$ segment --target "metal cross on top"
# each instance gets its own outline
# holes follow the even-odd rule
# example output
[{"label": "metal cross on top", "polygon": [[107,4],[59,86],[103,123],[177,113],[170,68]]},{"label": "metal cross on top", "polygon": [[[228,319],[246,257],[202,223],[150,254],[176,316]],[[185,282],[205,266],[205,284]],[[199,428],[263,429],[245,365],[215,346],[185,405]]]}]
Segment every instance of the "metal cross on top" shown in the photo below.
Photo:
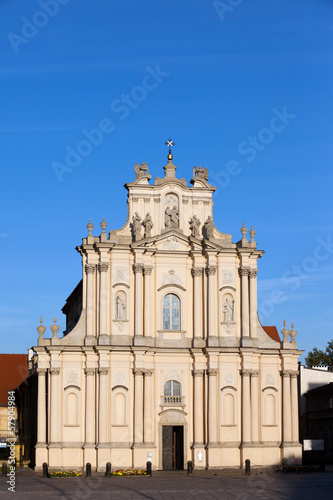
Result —
[{"label": "metal cross on top", "polygon": [[175,144],[176,143],[169,138],[165,143],[165,146],[166,144],[169,148],[169,151],[168,160],[172,160],[173,159],[171,147],[172,148]]}]

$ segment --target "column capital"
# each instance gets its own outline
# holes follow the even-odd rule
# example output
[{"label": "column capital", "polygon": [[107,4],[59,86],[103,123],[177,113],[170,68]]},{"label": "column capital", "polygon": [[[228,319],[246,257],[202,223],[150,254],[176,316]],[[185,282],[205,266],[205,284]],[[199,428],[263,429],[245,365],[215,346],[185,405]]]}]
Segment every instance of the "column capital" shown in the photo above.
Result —
[{"label": "column capital", "polygon": [[258,269],[250,269],[249,272],[249,277],[252,278],[256,278],[258,273]]},{"label": "column capital", "polygon": [[196,377],[200,377],[198,376],[202,377],[204,373],[204,370],[202,369],[194,369],[192,372],[193,376]]},{"label": "column capital", "polygon": [[299,374],[299,372],[297,371],[290,371],[290,376],[293,378],[297,378]]},{"label": "column capital", "polygon": [[239,275],[240,277],[244,276],[248,276],[250,272],[250,268],[248,267],[242,266],[238,268]]},{"label": "column capital", "polygon": [[251,376],[256,377],[260,376],[259,375],[259,370],[250,370],[251,374]]},{"label": "column capital", "polygon": [[214,275],[216,274],[217,266],[215,265],[207,265],[206,268],[206,274],[207,276]]},{"label": "column capital", "polygon": [[141,375],[139,376],[143,376],[145,370],[143,369],[134,368],[133,370],[133,374],[136,376]]},{"label": "column capital", "polygon": [[51,368],[50,370],[50,374],[53,375],[59,375],[60,373],[60,368]]},{"label": "column capital", "polygon": [[144,266],[143,264],[135,263],[133,265],[133,269],[134,273],[143,273]]},{"label": "column capital", "polygon": [[98,268],[100,273],[105,272],[107,272],[109,267],[109,263],[107,262],[101,262],[98,264]]},{"label": "column capital", "polygon": [[280,372],[283,378],[284,377],[290,377],[294,372],[290,370],[281,370]]},{"label": "column capital", "polygon": [[93,274],[95,273],[96,265],[94,264],[86,264],[85,266],[85,270],[86,274]]},{"label": "column capital", "polygon": [[36,370],[38,374],[38,375],[42,375],[47,373],[47,368],[37,368],[37,370]]},{"label": "column capital", "polygon": [[143,265],[143,274],[146,275],[150,275],[152,274],[153,266],[149,265],[145,265],[144,267]]},{"label": "column capital", "polygon": [[99,367],[98,369],[98,373],[101,375],[107,375],[109,372],[109,368],[105,367]]},{"label": "column capital", "polygon": [[242,376],[248,376],[252,375],[252,370],[248,369],[244,369],[240,370],[241,377]]},{"label": "column capital", "polygon": [[195,277],[200,277],[202,274],[202,268],[197,267],[193,267],[191,270],[192,276]]},{"label": "column capital", "polygon": [[153,375],[154,371],[153,369],[143,369],[142,371],[146,378],[147,376],[149,377]]},{"label": "column capital", "polygon": [[88,377],[88,375],[94,375],[96,371],[96,369],[94,368],[87,368],[85,369],[85,373]]},{"label": "column capital", "polygon": [[218,369],[214,369],[210,368],[211,369],[207,369],[207,374],[210,376],[215,376],[217,375],[219,371]]}]

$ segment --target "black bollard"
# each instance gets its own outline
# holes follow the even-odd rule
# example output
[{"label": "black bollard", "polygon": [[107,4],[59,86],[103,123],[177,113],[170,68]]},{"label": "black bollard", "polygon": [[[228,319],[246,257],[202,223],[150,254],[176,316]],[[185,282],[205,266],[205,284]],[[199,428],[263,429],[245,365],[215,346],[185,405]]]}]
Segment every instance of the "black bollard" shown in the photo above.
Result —
[{"label": "black bollard", "polygon": [[87,462],[89,463],[86,463],[86,477],[91,477],[91,463]]},{"label": "black bollard", "polygon": [[6,477],[7,475],[7,464],[8,463],[4,462],[2,464],[2,477]]},{"label": "black bollard", "polygon": [[42,468],[43,466],[43,477],[49,477],[48,468],[48,466],[46,462],[44,462]]},{"label": "black bollard", "polygon": [[109,462],[106,463],[106,468],[105,477],[111,477],[111,463]]},{"label": "black bollard", "polygon": [[282,461],[282,468],[283,472],[287,472],[288,470],[288,463],[286,458],[283,458]]},{"label": "black bollard", "polygon": [[191,475],[193,472],[193,463],[190,459],[187,463],[187,475]]},{"label": "black bollard", "polygon": [[146,472],[147,476],[152,476],[152,465],[150,461],[147,461],[146,466]]},{"label": "black bollard", "polygon": [[251,473],[250,465],[250,461],[251,460],[247,459],[245,461],[245,473],[246,475],[250,475]]}]

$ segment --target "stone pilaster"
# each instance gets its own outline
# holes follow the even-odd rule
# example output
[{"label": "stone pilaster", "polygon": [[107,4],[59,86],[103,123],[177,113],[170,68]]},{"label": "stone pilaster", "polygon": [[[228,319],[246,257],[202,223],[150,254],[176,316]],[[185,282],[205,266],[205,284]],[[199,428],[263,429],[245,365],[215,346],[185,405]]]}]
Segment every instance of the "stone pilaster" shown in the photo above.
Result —
[{"label": "stone pilaster", "polygon": [[217,327],[216,302],[216,272],[217,266],[209,265],[206,268],[206,272],[208,280],[208,305],[207,303],[208,311],[207,315],[208,317],[208,346],[218,346]]},{"label": "stone pilaster", "polygon": [[145,310],[144,317],[144,337],[151,337],[151,277],[153,266],[144,266],[143,270],[144,278],[144,312]]},{"label": "stone pilaster", "polygon": [[251,370],[251,402],[250,400],[251,408],[251,436],[253,444],[259,442],[259,417],[258,413],[259,411],[258,388],[258,379],[259,371],[255,370]]},{"label": "stone pilaster", "polygon": [[51,392],[50,397],[50,444],[55,445],[59,445],[59,378],[60,368],[51,368],[50,371],[51,378],[50,391]]},{"label": "stone pilaster", "polygon": [[218,369],[207,369],[209,389],[208,414],[208,436],[209,444],[216,444],[218,440],[217,437],[217,381]]},{"label": "stone pilaster", "polygon": [[143,442],[143,369],[133,369],[134,377],[134,440],[135,444]]},{"label": "stone pilaster", "polygon": [[248,285],[249,268],[245,267],[239,267],[239,274],[241,278],[241,337],[246,340],[250,338],[249,335],[249,283]]},{"label": "stone pilaster", "polygon": [[133,270],[135,274],[135,310],[134,337],[143,337],[143,281],[142,276],[144,267],[143,264],[137,264],[137,263],[133,265]]},{"label": "stone pilaster", "polygon": [[194,347],[203,347],[205,344],[202,334],[202,297],[201,288],[202,272],[202,268],[194,267],[191,270],[193,278],[193,307],[194,311],[193,322],[193,336],[194,334],[193,343]]},{"label": "stone pilaster", "polygon": [[100,303],[99,308],[99,335],[107,335],[107,306],[108,302],[107,285],[107,272],[109,267],[109,263],[105,262],[100,262],[98,265],[100,276],[100,295],[99,299]]},{"label": "stone pilaster", "polygon": [[144,443],[153,443],[153,429],[152,408],[153,404],[152,403],[153,398],[152,397],[152,378],[153,370],[145,369],[144,372]]},{"label": "stone pilaster", "polygon": [[95,368],[86,368],[85,372],[86,376],[86,402],[85,435],[85,446],[90,447],[95,446],[96,439],[95,428]]},{"label": "stone pilaster", "polygon": [[283,380],[282,388],[283,392],[283,441],[284,445],[285,445],[291,442],[291,397],[290,374],[291,372],[288,370],[283,370],[281,373]]},{"label": "stone pilaster", "polygon": [[106,445],[107,441],[107,431],[109,427],[107,407],[107,396],[108,392],[107,385],[107,379],[109,371],[108,367],[101,367],[98,369],[99,377],[99,400],[98,439],[98,447],[102,447]]},{"label": "stone pilaster", "polygon": [[47,368],[37,368],[38,378],[38,397],[37,420],[37,446],[46,445],[46,378]]},{"label": "stone pilaster", "polygon": [[242,382],[242,441],[243,444],[249,444],[251,441],[251,410],[250,387],[250,382],[251,370],[241,370]]},{"label": "stone pilaster", "polygon": [[86,280],[86,336],[91,339],[96,337],[95,328],[95,315],[94,292],[94,276],[96,268],[96,264],[85,264]]},{"label": "stone pilaster", "polygon": [[204,418],[203,414],[204,410],[203,395],[203,379],[204,369],[193,369],[194,387],[194,444],[198,446],[203,445],[204,437],[204,432],[203,434],[204,426]]},{"label": "stone pilaster", "polygon": [[251,339],[257,339],[257,277],[258,269],[252,269],[249,271],[250,293],[250,335]]},{"label": "stone pilaster", "polygon": [[298,406],[298,371],[292,371],[290,375],[291,375],[291,417],[292,423],[291,421],[292,433],[292,441],[299,443],[299,427],[298,413],[299,415]]}]

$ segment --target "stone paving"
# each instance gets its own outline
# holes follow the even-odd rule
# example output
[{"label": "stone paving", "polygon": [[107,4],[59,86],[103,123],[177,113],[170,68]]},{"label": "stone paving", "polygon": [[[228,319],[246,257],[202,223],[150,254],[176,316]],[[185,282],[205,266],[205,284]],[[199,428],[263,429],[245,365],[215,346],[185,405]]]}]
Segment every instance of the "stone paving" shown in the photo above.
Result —
[{"label": "stone paving", "polygon": [[194,499],[202,500],[333,500],[333,473],[284,473],[272,474],[253,472],[251,476],[239,475],[220,475],[204,474],[189,476],[164,473],[149,477],[125,477],[59,478],[45,479],[35,473],[21,474],[19,469],[16,479],[16,493],[8,492],[6,478],[0,478],[0,499],[10,498],[32,500],[50,499],[67,500],[188,500]]}]

